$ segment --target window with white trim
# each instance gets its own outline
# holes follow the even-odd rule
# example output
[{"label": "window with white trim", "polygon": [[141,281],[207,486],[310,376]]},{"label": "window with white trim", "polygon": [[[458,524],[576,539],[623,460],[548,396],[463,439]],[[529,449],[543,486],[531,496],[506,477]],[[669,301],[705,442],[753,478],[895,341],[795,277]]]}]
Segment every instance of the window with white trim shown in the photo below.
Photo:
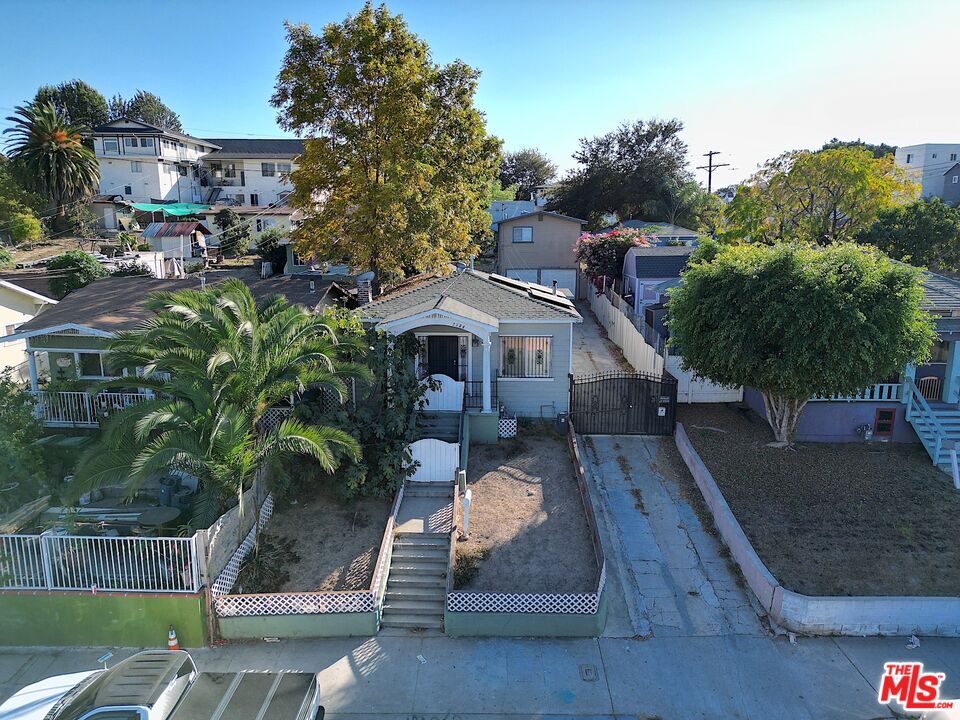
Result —
[{"label": "window with white trim", "polygon": [[79,353],[79,367],[81,377],[88,377],[95,378],[104,377],[105,375],[101,354],[97,353]]},{"label": "window with white trim", "polygon": [[262,174],[263,177],[272,177],[276,175],[276,163],[261,162]]},{"label": "window with white trim", "polygon": [[131,173],[142,173],[142,162],[138,161],[131,161]]},{"label": "window with white trim", "polygon": [[512,229],[512,243],[533,243],[533,230],[532,226],[517,226]]},{"label": "window with white trim", "polygon": [[154,148],[154,138],[147,138],[140,138],[139,145],[140,143],[140,147],[145,147]]},{"label": "window with white trim", "polygon": [[124,137],[124,147],[134,148],[138,147],[138,142],[137,138],[133,137]]},{"label": "window with white trim", "polygon": [[500,361],[500,377],[507,378],[551,378],[551,346],[552,338],[548,336],[501,336],[500,341],[501,354]]},{"label": "window with white trim", "polygon": [[103,143],[104,153],[119,153],[119,144],[117,138],[104,138]]},{"label": "window with white trim", "polygon": [[956,175],[955,175],[953,176],[952,177],[952,184],[957,184],[960,179],[960,176]]}]

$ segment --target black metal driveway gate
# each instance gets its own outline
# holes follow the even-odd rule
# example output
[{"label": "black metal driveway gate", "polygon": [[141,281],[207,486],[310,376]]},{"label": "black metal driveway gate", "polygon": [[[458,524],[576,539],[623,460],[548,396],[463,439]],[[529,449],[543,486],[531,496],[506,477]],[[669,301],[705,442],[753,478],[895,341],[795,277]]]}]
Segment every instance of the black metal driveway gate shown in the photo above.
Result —
[{"label": "black metal driveway gate", "polygon": [[673,435],[676,420],[677,380],[665,371],[661,377],[641,373],[612,371],[588,375],[570,376],[570,415],[576,431],[582,434],[612,435],[617,434]]}]

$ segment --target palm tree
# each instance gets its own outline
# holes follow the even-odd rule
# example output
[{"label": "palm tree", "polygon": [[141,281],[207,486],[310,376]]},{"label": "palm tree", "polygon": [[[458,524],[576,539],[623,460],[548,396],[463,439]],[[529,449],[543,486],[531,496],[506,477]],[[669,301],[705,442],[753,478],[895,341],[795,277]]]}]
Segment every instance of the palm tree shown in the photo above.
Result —
[{"label": "palm tree", "polygon": [[82,126],[69,124],[50,102],[32,102],[15,108],[13,116],[7,117],[12,126],[3,131],[12,137],[7,143],[6,149],[25,187],[45,197],[56,210],[58,224],[64,224],[67,205],[94,194],[98,189],[100,178],[98,162],[92,150],[83,143]]},{"label": "palm tree", "polygon": [[290,305],[278,295],[256,303],[246,285],[234,278],[205,291],[186,290],[156,293],[147,304],[156,314],[137,331],[120,333],[110,347],[110,361],[115,368],[143,368],[137,384],[157,391],[156,399],[130,406],[107,420],[101,441],[83,455],[76,471],[76,493],[108,484],[124,483],[132,495],[149,476],[166,469],[182,469],[200,478],[203,500],[194,511],[194,522],[208,523],[217,517],[231,493],[241,498],[258,474],[270,467],[277,470],[279,460],[296,455],[312,457],[328,472],[336,468],[341,453],[356,457],[360,451],[355,439],[338,428],[305,424],[291,417],[268,430],[263,426],[264,413],[279,402],[315,387],[346,396],[345,378],[367,378],[366,368],[342,358],[362,352],[356,340],[338,338],[331,320]]}]

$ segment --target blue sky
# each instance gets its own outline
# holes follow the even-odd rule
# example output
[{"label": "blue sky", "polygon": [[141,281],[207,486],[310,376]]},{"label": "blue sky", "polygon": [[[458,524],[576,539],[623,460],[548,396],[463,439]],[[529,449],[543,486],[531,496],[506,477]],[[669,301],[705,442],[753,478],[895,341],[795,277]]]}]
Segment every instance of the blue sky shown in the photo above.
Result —
[{"label": "blue sky", "polygon": [[[567,169],[579,138],[604,133],[626,119],[679,117],[685,124],[692,165],[700,165],[708,148],[724,151],[718,160],[732,165],[715,173],[714,188],[745,177],[763,160],[792,148],[817,147],[832,136],[898,144],[960,141],[960,77],[957,73],[955,29],[960,21],[960,3],[932,1],[756,0],[644,2],[419,2],[394,0],[389,3],[430,46],[437,62],[460,58],[482,71],[476,103],[486,114],[490,131],[503,138],[507,149],[537,146]],[[38,85],[81,77],[108,96],[141,88],[156,93],[181,116],[186,132],[202,136],[282,136],[268,101],[285,48],[283,21],[305,22],[317,29],[359,8],[360,1],[183,2],[131,3],[0,0],[5,39],[0,45],[0,115],[33,96]]]}]

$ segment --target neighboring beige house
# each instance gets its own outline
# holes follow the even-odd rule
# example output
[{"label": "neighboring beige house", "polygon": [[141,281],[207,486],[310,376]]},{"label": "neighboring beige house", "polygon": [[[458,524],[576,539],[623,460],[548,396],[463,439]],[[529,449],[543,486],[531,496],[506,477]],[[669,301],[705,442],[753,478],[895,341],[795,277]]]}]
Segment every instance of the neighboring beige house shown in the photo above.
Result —
[{"label": "neighboring beige house", "polygon": [[9,279],[0,278],[0,373],[12,368],[14,380],[25,381],[28,377],[25,352],[26,342],[22,339],[4,343],[6,337],[15,334],[19,326],[34,318],[48,305],[57,305],[56,300],[19,285]]},{"label": "neighboring beige house", "polygon": [[501,275],[550,287],[555,280],[559,289],[568,291],[573,297],[586,297],[586,280],[582,275],[576,256],[576,242],[586,221],[541,209],[504,219],[499,222],[497,268]]}]

